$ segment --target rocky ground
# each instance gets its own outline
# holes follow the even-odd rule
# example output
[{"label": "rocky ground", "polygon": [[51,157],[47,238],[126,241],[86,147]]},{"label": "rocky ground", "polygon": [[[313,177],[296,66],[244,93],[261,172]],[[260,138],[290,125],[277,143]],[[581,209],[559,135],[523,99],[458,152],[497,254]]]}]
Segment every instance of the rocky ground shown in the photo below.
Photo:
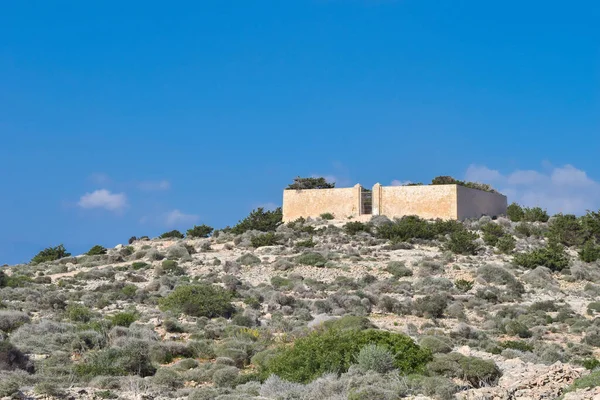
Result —
[{"label": "rocky ground", "polygon": [[[594,318],[600,307],[595,301],[600,292],[600,270],[597,263],[578,260],[578,247],[565,247],[568,266],[558,271],[540,265],[530,268],[516,265],[513,255],[545,247],[550,223],[533,223],[534,233],[526,237],[516,223],[504,218],[494,221],[486,219],[465,222],[466,229],[479,235],[476,251],[466,255],[447,250],[448,235],[431,240],[414,239],[393,243],[377,235],[377,225],[387,221],[374,221],[370,232],[345,232],[346,221],[316,220],[277,228],[275,245],[254,247],[251,239],[264,233],[252,230],[239,235],[222,231],[208,238],[134,240],[130,245],[119,245],[103,255],[70,257],[47,263],[12,266],[3,269],[10,283],[0,289],[0,338],[14,347],[13,353],[0,357],[0,394],[14,398],[233,399],[387,398],[532,399],[600,399],[599,388],[572,385],[589,376],[600,354],[600,325]],[[346,316],[362,316],[380,329],[405,334],[432,351],[438,365],[446,354],[456,354],[494,362],[501,374],[498,378],[476,383],[443,367],[428,365],[422,379],[402,378],[394,388],[378,393],[378,378],[389,385],[388,375],[363,375],[351,371],[336,377],[329,376],[300,388],[284,382],[275,390],[257,374],[257,356],[281,343],[290,343],[329,320],[336,320]],[[177,286],[207,282],[230,291],[235,314],[210,318],[170,312],[158,306]],[[128,347],[126,341],[144,341],[153,373],[116,372],[98,361],[99,356]],[[483,227],[489,223],[501,225],[505,234],[516,238],[515,249],[504,253],[483,241]],[[364,391],[358,396],[356,381],[369,380]],[[320,257],[303,262],[299,256],[309,253]]]}]

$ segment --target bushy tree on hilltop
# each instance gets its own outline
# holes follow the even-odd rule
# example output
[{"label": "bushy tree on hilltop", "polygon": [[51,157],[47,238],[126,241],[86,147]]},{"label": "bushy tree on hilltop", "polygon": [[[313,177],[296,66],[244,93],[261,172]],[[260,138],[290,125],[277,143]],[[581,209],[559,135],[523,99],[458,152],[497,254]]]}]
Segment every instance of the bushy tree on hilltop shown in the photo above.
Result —
[{"label": "bushy tree on hilltop", "polygon": [[32,258],[31,263],[38,263],[49,262],[57,260],[62,258],[71,256],[71,253],[67,252],[64,246],[61,244],[55,247],[50,247],[40,251],[37,255]]},{"label": "bushy tree on hilltop", "polygon": [[197,226],[195,226],[192,228],[187,230],[187,236],[189,237],[206,238],[210,236],[214,229],[214,228],[211,227],[205,224]]},{"label": "bushy tree on hilltop", "polygon": [[279,207],[272,211],[265,211],[264,208],[260,207],[251,212],[247,217],[240,221],[231,230],[232,233],[237,234],[241,234],[250,230],[257,230],[265,232],[271,231],[275,231],[282,221],[282,209]]},{"label": "bushy tree on hilltop", "polygon": [[294,183],[290,184],[286,189],[293,189],[297,190],[308,189],[327,189],[335,187],[335,183],[331,183],[326,181],[325,177],[305,177],[307,178],[299,177],[294,178]]}]

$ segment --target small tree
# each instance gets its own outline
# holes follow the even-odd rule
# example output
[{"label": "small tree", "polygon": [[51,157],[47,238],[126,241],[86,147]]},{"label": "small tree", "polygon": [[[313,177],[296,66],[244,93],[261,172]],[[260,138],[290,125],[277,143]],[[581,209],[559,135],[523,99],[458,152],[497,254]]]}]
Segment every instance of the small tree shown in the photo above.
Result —
[{"label": "small tree", "polygon": [[290,190],[291,189],[299,190],[306,189],[327,189],[335,187],[335,183],[328,183],[324,177],[309,177],[305,178],[299,177],[294,178],[294,183],[290,184],[286,189]]},{"label": "small tree", "polygon": [[86,254],[90,256],[97,255],[102,255],[107,253],[107,249],[100,245],[96,245],[92,247]]},{"label": "small tree", "polygon": [[195,226],[192,228],[187,230],[187,236],[190,237],[206,238],[210,236],[214,229],[214,228],[211,227],[205,224],[199,226]]},{"label": "small tree", "polygon": [[456,254],[475,255],[479,249],[479,247],[475,241],[478,237],[478,235],[465,229],[451,232],[449,240],[446,245],[447,249]]},{"label": "small tree", "polygon": [[507,217],[513,222],[518,222],[522,220],[524,216],[524,211],[522,207],[518,204],[514,202],[507,207]]},{"label": "small tree", "polygon": [[241,234],[250,230],[257,230],[265,232],[271,231],[275,231],[282,221],[282,209],[279,207],[272,211],[266,211],[261,206],[251,212],[245,219],[241,220],[238,224],[231,228],[231,232],[235,234]]},{"label": "small tree", "polygon": [[160,235],[159,238],[163,239],[168,238],[184,238],[184,236],[180,231],[176,230],[171,230],[173,231],[166,232]]},{"label": "small tree", "polygon": [[500,238],[504,235],[504,228],[500,225],[496,223],[491,222],[482,226],[481,229],[483,233],[483,239],[486,245],[495,246]]},{"label": "small tree", "polygon": [[545,210],[539,207],[526,208],[527,207],[522,210],[524,211],[523,220],[529,222],[546,222],[549,220],[549,216]]},{"label": "small tree", "polygon": [[57,260],[62,258],[71,256],[71,253],[68,253],[65,248],[61,243],[59,246],[47,248],[41,251],[35,256],[31,260],[32,263],[38,263],[49,262]]}]

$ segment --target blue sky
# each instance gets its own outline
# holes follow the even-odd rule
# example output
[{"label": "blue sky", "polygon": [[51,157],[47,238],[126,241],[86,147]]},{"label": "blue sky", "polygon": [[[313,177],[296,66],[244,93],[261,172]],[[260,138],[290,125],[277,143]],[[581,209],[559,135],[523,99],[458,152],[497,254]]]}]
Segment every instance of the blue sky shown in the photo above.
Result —
[{"label": "blue sky", "polygon": [[342,185],[424,181],[440,174],[486,181],[508,194],[510,201],[542,205],[550,210],[579,213],[600,207],[600,24],[600,6],[597,2],[513,1],[498,2],[405,0],[243,1],[186,2],[21,1],[2,4],[0,29],[0,264],[27,261],[40,249],[62,243],[73,253],[81,253],[96,243],[111,247],[135,235],[157,235],[168,229],[185,229],[198,222],[218,227],[234,224],[256,206],[281,204],[281,190],[297,175],[327,175]]}]

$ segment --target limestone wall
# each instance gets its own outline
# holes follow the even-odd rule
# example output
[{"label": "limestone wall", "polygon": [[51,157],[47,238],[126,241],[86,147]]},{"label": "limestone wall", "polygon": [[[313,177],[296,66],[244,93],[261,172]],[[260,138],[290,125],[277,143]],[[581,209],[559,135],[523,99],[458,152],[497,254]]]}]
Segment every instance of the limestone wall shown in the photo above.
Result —
[{"label": "limestone wall", "polygon": [[284,190],[283,197],[283,221],[286,222],[292,221],[300,217],[317,217],[322,214],[328,212],[333,214],[336,219],[345,219],[349,216],[358,216],[360,209],[360,185],[351,188],[319,189],[297,190]]},{"label": "limestone wall", "polygon": [[456,185],[414,186],[385,186],[375,185],[373,188],[373,213],[386,216],[389,218],[398,218],[408,215],[416,215],[422,218],[429,219],[454,219],[458,218],[457,209],[457,190]]},{"label": "limestone wall", "polygon": [[493,217],[494,216],[505,215],[507,210],[507,197],[501,194],[488,192],[469,188],[458,185],[457,189],[458,219],[477,218],[486,215]]}]

